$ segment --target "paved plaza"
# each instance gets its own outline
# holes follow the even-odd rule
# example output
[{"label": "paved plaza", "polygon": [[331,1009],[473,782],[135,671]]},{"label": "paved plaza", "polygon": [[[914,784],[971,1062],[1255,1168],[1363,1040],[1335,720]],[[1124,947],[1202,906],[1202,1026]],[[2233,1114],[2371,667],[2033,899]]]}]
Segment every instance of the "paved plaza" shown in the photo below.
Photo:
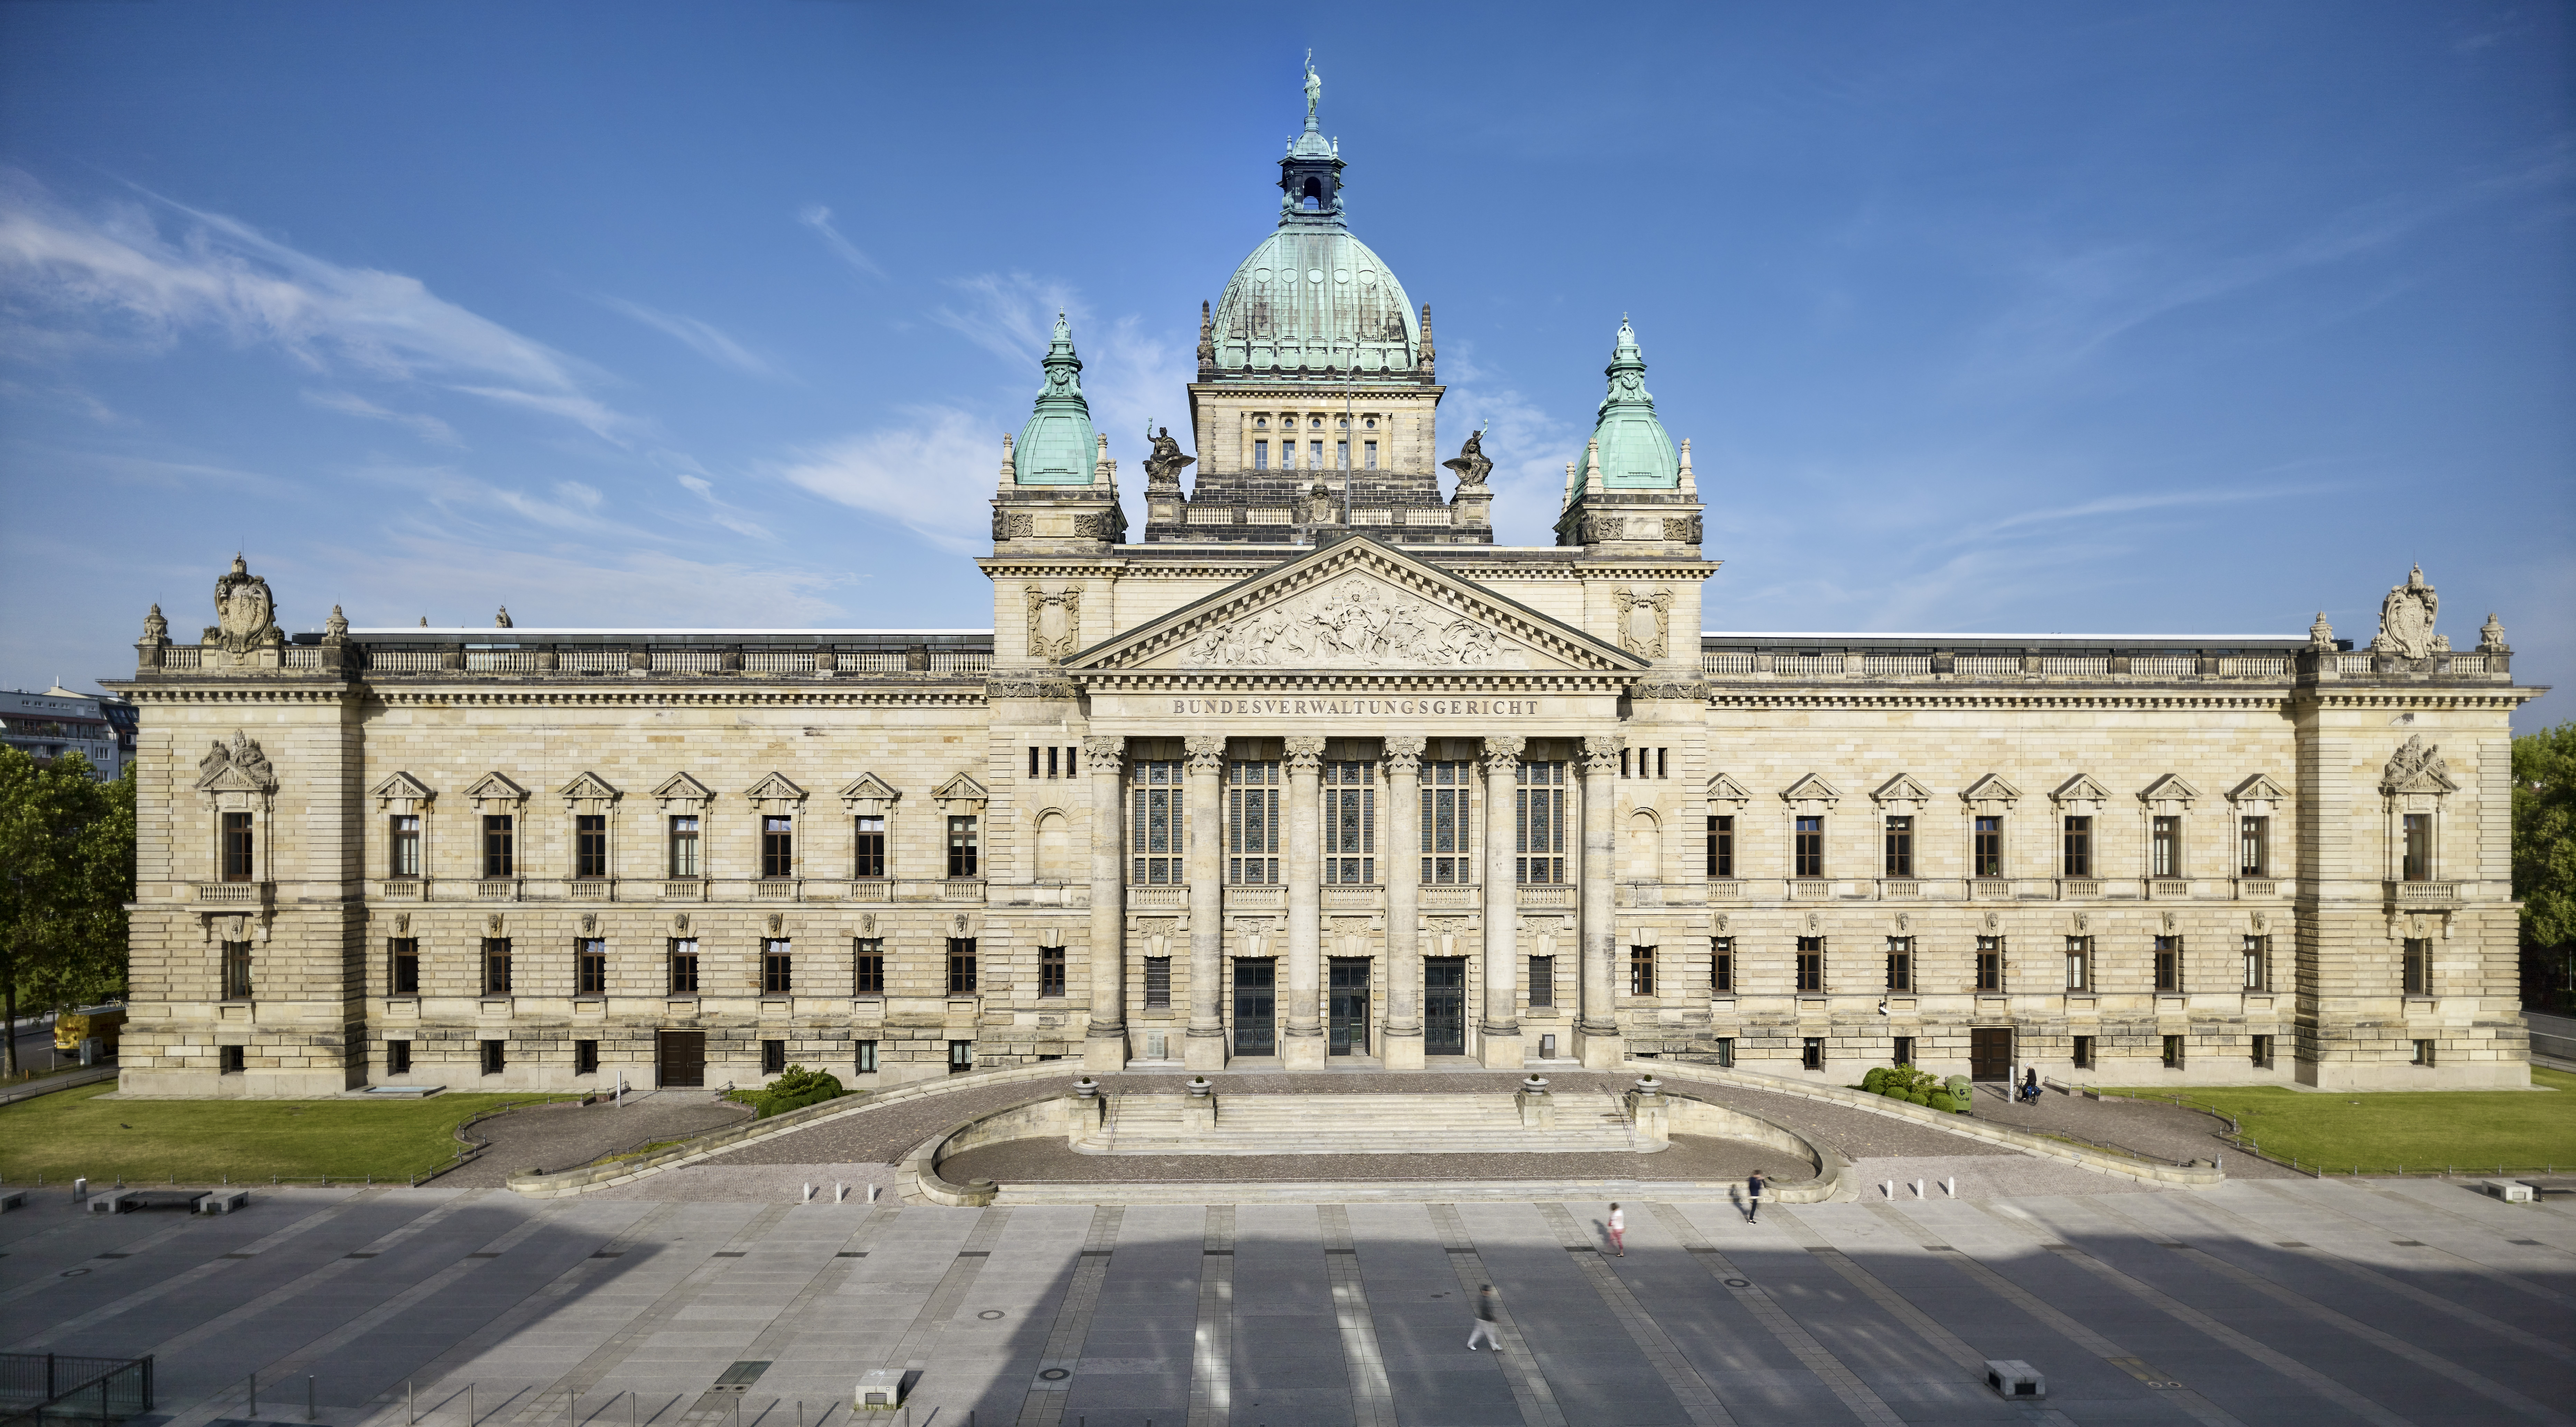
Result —
[{"label": "paved plaza", "polygon": [[[1603,1202],[926,1207],[797,1200],[797,1165],[699,1166],[602,1195],[537,1202],[485,1188],[264,1191],[231,1218],[85,1214],[51,1188],[0,1221],[0,1334],[10,1351],[154,1355],[167,1427],[306,1420],[308,1374],[318,1421],[340,1427],[597,1424],[838,1427],[862,1370],[908,1368],[915,1424],[1241,1424],[2182,1423],[2567,1421],[2576,1396],[2576,1219],[2563,1202],[2512,1207],[2440,1181],[2235,1180],[2213,1190],[2017,1194],[1998,1164],[1983,1198],[1871,1186],[1861,1202],[1767,1208],[1756,1225],[1729,1202],[1629,1202],[1626,1256],[1607,1253]],[[2045,1405],[2006,1404],[1982,1384],[1985,1358],[2025,1359],[2047,1376]],[[1499,1287],[1505,1352],[1466,1351],[1476,1288]]]}]

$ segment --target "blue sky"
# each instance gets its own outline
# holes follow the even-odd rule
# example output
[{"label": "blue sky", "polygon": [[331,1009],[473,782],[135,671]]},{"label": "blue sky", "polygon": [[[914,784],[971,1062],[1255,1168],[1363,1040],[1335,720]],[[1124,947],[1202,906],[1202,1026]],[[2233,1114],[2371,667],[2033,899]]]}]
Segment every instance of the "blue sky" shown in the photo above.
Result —
[{"label": "blue sky", "polygon": [[[1274,160],[1302,117],[1298,64],[1312,46],[1349,171],[1352,224],[1436,316],[1447,445],[1489,420],[1502,539],[1542,544],[1622,313],[1633,316],[1667,427],[1693,441],[1715,558],[1707,625],[1737,629],[2301,633],[2317,611],[2366,642],[2383,592],[2421,562],[2459,646],[2496,610],[2525,683],[2576,680],[2576,14],[2563,5],[2413,4],[1537,7],[875,6],[798,4],[0,5],[0,581],[0,685],[119,675],[148,603],[191,632],[236,546],[277,589],[284,624],[484,623],[505,602],[522,625],[984,626],[991,597],[973,566],[1002,433],[1025,420],[1048,319],[1066,307],[1133,507],[1146,420],[1181,424],[1197,315],[1275,215]],[[2525,712],[2521,727],[2567,719],[2562,693]]]}]

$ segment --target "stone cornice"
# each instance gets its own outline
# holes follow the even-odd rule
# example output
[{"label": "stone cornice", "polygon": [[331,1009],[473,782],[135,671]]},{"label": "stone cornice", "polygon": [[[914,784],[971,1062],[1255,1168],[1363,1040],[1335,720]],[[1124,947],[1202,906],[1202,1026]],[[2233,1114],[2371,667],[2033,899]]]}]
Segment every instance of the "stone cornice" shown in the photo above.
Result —
[{"label": "stone cornice", "polygon": [[177,703],[274,703],[345,704],[360,702],[365,694],[363,686],[353,682],[335,682],[320,687],[272,683],[131,683],[102,681],[100,686],[140,704]]},{"label": "stone cornice", "polygon": [[941,687],[907,686],[890,688],[840,685],[812,687],[707,688],[684,686],[601,687],[525,686],[368,689],[367,702],[390,708],[473,706],[633,707],[637,706],[924,707],[982,708],[986,703],[983,679],[979,676],[972,683]]},{"label": "stone cornice", "polygon": [[2140,709],[2212,709],[2276,711],[2291,701],[2288,689],[2194,692],[2104,690],[2096,692],[2044,689],[2021,691],[1983,687],[1808,689],[1751,690],[1713,686],[1708,702],[1712,708],[1803,709],[1849,708]]},{"label": "stone cornice", "polygon": [[1257,667],[1238,669],[1070,671],[1068,675],[1090,693],[1190,690],[1258,691],[1283,689],[1453,693],[1482,692],[1524,695],[1546,693],[1612,696],[1623,694],[1640,675],[1624,672],[1489,670],[1442,671],[1329,670]]},{"label": "stone cornice", "polygon": [[2305,686],[2294,691],[2290,700],[2322,709],[2511,709],[2549,692],[2551,686],[2511,686],[2476,688],[2401,686],[2366,688],[2345,685],[2328,688]]}]

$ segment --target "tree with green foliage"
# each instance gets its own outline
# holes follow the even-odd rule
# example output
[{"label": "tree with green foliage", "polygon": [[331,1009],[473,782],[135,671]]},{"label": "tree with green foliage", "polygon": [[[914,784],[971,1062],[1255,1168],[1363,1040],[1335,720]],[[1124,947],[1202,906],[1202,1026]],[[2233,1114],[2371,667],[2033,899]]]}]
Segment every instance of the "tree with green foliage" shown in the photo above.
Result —
[{"label": "tree with green foliage", "polygon": [[[127,908],[135,889],[135,782],[131,766],[114,783],[97,782],[87,761],[75,752],[41,767],[21,749],[0,749],[0,1005],[13,1029],[23,1004],[54,1010],[122,993],[127,962]],[[13,1033],[4,1039],[7,1073],[21,1071]]]},{"label": "tree with green foliage", "polygon": [[2535,992],[2562,1010],[2568,1009],[2562,977],[2549,974],[2562,969],[2570,943],[2576,943],[2576,721],[2515,738],[2512,745],[2512,871],[2514,896],[2522,903],[2521,926],[2525,957],[2527,1001]]}]

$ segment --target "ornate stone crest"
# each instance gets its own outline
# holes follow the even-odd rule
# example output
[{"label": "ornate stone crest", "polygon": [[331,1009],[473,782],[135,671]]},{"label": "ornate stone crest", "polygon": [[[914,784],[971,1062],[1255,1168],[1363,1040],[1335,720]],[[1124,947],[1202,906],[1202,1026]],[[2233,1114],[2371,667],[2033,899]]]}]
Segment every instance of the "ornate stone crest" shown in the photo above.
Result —
[{"label": "ornate stone crest", "polygon": [[2415,735],[2398,749],[2383,769],[2379,790],[2386,796],[2414,794],[2443,794],[2457,790],[2459,786],[2448,772],[2446,760],[2439,756],[2438,745],[2426,745],[2420,735]]},{"label": "ornate stone crest", "polygon": [[1031,657],[1051,661],[1060,660],[1072,654],[1078,646],[1081,590],[1072,588],[1049,592],[1032,583],[1024,588],[1028,617],[1027,644]]},{"label": "ornate stone crest", "polygon": [[1669,589],[1639,590],[1622,587],[1614,592],[1620,615],[1620,644],[1627,651],[1646,657],[1662,657],[1665,653],[1670,609],[1674,596]]},{"label": "ornate stone crest", "polygon": [[205,642],[219,645],[236,656],[250,649],[282,642],[282,635],[274,621],[274,600],[266,580],[249,574],[243,557],[237,555],[229,572],[217,579],[214,595],[218,623],[206,631]]},{"label": "ornate stone crest", "polygon": [[1497,663],[1503,651],[1497,633],[1371,578],[1354,575],[1208,630],[1192,641],[1182,657],[1185,665],[1204,667],[1486,667]]},{"label": "ornate stone crest", "polygon": [[2409,659],[2422,659],[2447,647],[2434,631],[2439,599],[2433,587],[2424,581],[2420,566],[2412,568],[2406,583],[2393,587],[2383,601],[2379,632],[2372,645],[2373,651],[2396,654]]},{"label": "ornate stone crest", "polygon": [[217,741],[199,764],[198,790],[209,792],[274,792],[278,785],[277,776],[258,743],[237,728],[229,743]]}]

